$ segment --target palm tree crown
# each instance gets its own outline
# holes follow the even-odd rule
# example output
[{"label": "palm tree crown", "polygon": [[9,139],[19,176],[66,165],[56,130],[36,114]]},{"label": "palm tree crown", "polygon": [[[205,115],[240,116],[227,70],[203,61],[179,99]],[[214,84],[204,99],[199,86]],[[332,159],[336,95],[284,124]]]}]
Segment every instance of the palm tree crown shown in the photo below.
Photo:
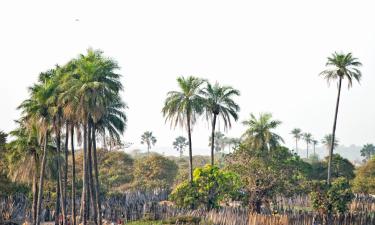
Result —
[{"label": "palm tree crown", "polygon": [[148,152],[148,154],[151,148],[151,146],[155,145],[155,144],[157,141],[156,137],[155,137],[151,131],[147,131],[143,133],[141,137],[141,144],[146,144]]},{"label": "palm tree crown", "polygon": [[277,128],[282,122],[278,120],[272,120],[272,114],[268,113],[261,113],[257,119],[254,114],[250,114],[250,118],[242,123],[248,127],[243,136],[248,141],[252,148],[258,150],[258,149],[263,150],[270,150],[280,145],[281,142],[284,143],[284,141],[281,136],[280,136],[272,131]]}]

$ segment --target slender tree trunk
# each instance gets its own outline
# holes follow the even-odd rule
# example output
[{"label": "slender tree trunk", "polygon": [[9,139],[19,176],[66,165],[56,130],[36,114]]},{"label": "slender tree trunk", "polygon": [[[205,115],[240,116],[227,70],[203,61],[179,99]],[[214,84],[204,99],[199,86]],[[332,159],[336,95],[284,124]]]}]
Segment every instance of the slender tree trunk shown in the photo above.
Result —
[{"label": "slender tree trunk", "polygon": [[38,160],[37,156],[36,149],[33,149],[33,153],[34,167],[33,181],[32,190],[33,195],[32,210],[32,224],[35,225],[36,225],[37,209],[38,189],[37,178],[38,164]]},{"label": "slender tree trunk", "polygon": [[92,133],[93,152],[93,156],[94,172],[94,181],[95,187],[94,185],[96,197],[96,209],[97,219],[97,224],[102,225],[101,210],[100,191],[99,175],[98,166],[97,154],[96,143],[96,129],[95,124],[93,124]]},{"label": "slender tree trunk", "polygon": [[[56,194],[55,211],[55,225],[59,225],[60,223],[60,200],[61,196],[60,181],[60,177],[61,175],[58,171],[56,186]],[[56,160],[56,163],[59,169],[59,167],[58,162]]]},{"label": "slender tree trunk", "polygon": [[337,118],[339,106],[340,97],[341,91],[342,78],[340,75],[339,81],[337,98],[335,112],[333,127],[332,133],[332,137],[330,149],[329,154],[328,168],[327,183],[330,187],[331,183],[331,170],[332,158],[334,146],[335,140],[335,136],[336,128]]},{"label": "slender tree trunk", "polygon": [[41,220],[41,205],[43,197],[43,189],[44,177],[46,161],[47,150],[48,142],[48,136],[49,134],[47,130],[45,133],[44,139],[44,143],[42,160],[40,170],[39,184],[38,197],[37,206],[36,221],[37,225],[39,225]]},{"label": "slender tree trunk", "polygon": [[306,157],[307,155],[306,159],[308,159],[309,153],[309,146],[307,141],[306,143],[307,148],[306,151]]},{"label": "slender tree trunk", "polygon": [[58,125],[56,131],[56,136],[57,154],[57,160],[58,178],[58,183],[60,191],[60,202],[61,206],[62,218],[63,225],[66,225],[66,207],[64,199],[65,199],[64,193],[63,180],[63,176],[61,172],[60,153],[61,155],[61,123],[59,118],[58,121]]},{"label": "slender tree trunk", "polygon": [[75,165],[75,161],[74,142],[74,126],[72,122],[71,127],[71,133],[70,131],[71,143],[72,161],[72,195],[71,199],[72,211],[72,225],[76,225],[76,206],[75,202],[76,192],[76,176]]},{"label": "slender tree trunk", "polygon": [[87,195],[88,187],[87,176],[88,178],[87,171],[87,124],[85,124],[83,128],[84,135],[83,148],[83,173],[82,177],[83,183],[81,204],[82,216],[83,217],[82,219],[83,225],[87,225],[87,212],[88,214],[87,205]]},{"label": "slender tree trunk", "polygon": [[193,164],[192,151],[192,147],[191,130],[190,118],[190,114],[191,113],[187,112],[187,126],[188,134],[189,150],[189,167],[190,171],[189,176],[191,184],[193,180]]},{"label": "slender tree trunk", "polygon": [[87,131],[88,139],[88,158],[87,156],[88,162],[88,174],[89,178],[90,196],[90,205],[91,205],[93,210],[92,211],[93,213],[94,223],[97,224],[97,216],[96,212],[98,212],[95,210],[97,205],[96,202],[96,194],[94,188],[93,176],[92,171],[92,128],[92,124],[91,119],[88,123],[88,133]]},{"label": "slender tree trunk", "polygon": [[64,154],[65,158],[64,167],[64,171],[63,190],[63,194],[64,198],[63,199],[63,203],[65,207],[65,215],[64,220],[66,224],[68,212],[67,207],[67,190],[68,172],[68,155],[69,137],[69,124],[70,123],[66,122],[65,141]]},{"label": "slender tree trunk", "polygon": [[216,120],[217,116],[214,112],[214,114],[212,122],[212,127],[211,142],[211,164],[213,167],[214,163],[214,156],[215,140],[215,132]]}]

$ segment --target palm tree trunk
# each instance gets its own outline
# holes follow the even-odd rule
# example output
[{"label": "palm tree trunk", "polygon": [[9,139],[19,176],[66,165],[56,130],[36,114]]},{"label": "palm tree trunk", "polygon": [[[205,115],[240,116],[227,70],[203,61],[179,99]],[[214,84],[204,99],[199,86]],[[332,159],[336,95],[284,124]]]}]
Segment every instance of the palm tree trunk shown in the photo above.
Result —
[{"label": "palm tree trunk", "polygon": [[94,223],[97,224],[97,216],[95,208],[96,208],[96,193],[94,193],[94,186],[92,170],[92,135],[91,137],[92,131],[91,133],[92,128],[92,124],[91,120],[89,121],[88,122],[88,130],[87,134],[88,136],[88,155],[87,160],[88,158],[88,174],[89,178],[90,196],[90,205],[92,206],[93,212]]},{"label": "palm tree trunk", "polygon": [[93,124],[92,133],[93,152],[93,156],[94,172],[94,179],[95,187],[94,185],[96,197],[96,202],[97,224],[102,225],[101,210],[100,192],[100,188],[98,166],[97,154],[96,145],[96,129],[95,124]]},{"label": "palm tree trunk", "polygon": [[331,170],[332,158],[334,146],[335,140],[335,136],[336,128],[337,118],[339,106],[340,97],[341,91],[342,78],[341,75],[339,79],[338,92],[336,104],[334,121],[333,126],[332,137],[330,149],[329,154],[328,168],[327,183],[330,187],[331,183]]},{"label": "palm tree trunk", "polygon": [[72,212],[72,225],[76,225],[76,203],[75,205],[76,189],[75,185],[76,183],[76,176],[75,165],[75,161],[74,142],[74,126],[72,122],[71,127],[71,133],[70,131],[71,143],[72,161],[72,194],[71,198]]},{"label": "palm tree trunk", "polygon": [[37,193],[38,189],[37,178],[38,164],[38,160],[37,156],[36,149],[33,149],[33,153],[34,167],[33,181],[32,190],[33,195],[32,210],[32,224],[35,225],[36,225],[37,209],[36,211],[37,205],[37,201],[38,195]]},{"label": "palm tree trunk", "polygon": [[189,150],[189,167],[190,171],[189,176],[191,184],[193,180],[193,166],[192,151],[192,147],[191,130],[190,118],[190,114],[191,113],[187,112],[187,126],[188,134]]},{"label": "palm tree trunk", "polygon": [[62,219],[63,225],[66,225],[66,207],[64,199],[65,199],[63,185],[63,179],[61,171],[60,155],[61,153],[61,126],[60,119],[58,119],[58,125],[56,131],[56,136],[57,154],[57,161],[58,179],[58,183],[60,191],[60,200],[62,215]]},{"label": "palm tree trunk", "polygon": [[83,183],[82,193],[81,206],[83,221],[82,219],[83,225],[87,225],[87,212],[88,214],[87,205],[87,189],[88,191],[87,179],[88,175],[87,174],[87,124],[85,124],[83,128],[84,136],[83,134],[84,139],[83,144],[83,173],[82,177]]},{"label": "palm tree trunk", "polygon": [[46,131],[44,137],[44,143],[43,152],[42,161],[40,169],[39,185],[38,196],[37,207],[36,220],[36,224],[39,225],[40,225],[41,215],[41,206],[43,195],[43,186],[45,169],[46,161],[47,150],[48,142],[48,131]]},{"label": "palm tree trunk", "polygon": [[298,140],[297,137],[295,141],[296,143],[296,152],[298,156]]},{"label": "palm tree trunk", "polygon": [[64,198],[63,199],[65,207],[65,222],[66,220],[67,222],[66,217],[68,213],[67,210],[68,212],[66,205],[67,207],[67,189],[68,171],[68,154],[69,136],[69,124],[70,123],[66,122],[65,143],[64,154],[65,159],[64,166],[64,172],[63,189],[63,194]]},{"label": "palm tree trunk", "polygon": [[[60,175],[62,175],[58,172],[57,176],[56,189],[56,194],[55,211],[55,225],[59,225],[60,223],[60,200],[61,196],[60,181]],[[57,160],[56,162],[58,169],[59,167]]]},{"label": "palm tree trunk", "polygon": [[214,114],[212,122],[212,128],[211,143],[211,164],[213,167],[214,163],[214,153],[215,141],[214,143],[215,139],[215,132],[216,120],[217,116],[214,112]]},{"label": "palm tree trunk", "polygon": [[306,155],[306,159],[308,159],[309,153],[309,146],[307,141],[306,146],[307,144]]}]

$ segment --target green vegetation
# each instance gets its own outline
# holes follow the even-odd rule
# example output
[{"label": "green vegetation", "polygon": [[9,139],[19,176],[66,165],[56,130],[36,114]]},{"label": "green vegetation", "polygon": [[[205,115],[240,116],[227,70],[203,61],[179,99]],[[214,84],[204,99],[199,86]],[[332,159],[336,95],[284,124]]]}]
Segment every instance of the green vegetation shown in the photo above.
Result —
[{"label": "green vegetation", "polygon": [[[187,131],[187,138],[180,136],[176,138],[171,147],[179,152],[180,157],[165,157],[150,151],[157,141],[152,131],[146,131],[141,137],[141,143],[147,146],[147,152],[130,156],[120,149],[124,146],[121,137],[127,126],[126,105],[119,96],[123,88],[118,71],[119,67],[115,60],[104,56],[101,51],[91,49],[71,60],[62,66],[57,66],[39,75],[38,81],[29,88],[30,96],[20,104],[21,116],[17,122],[17,128],[8,134],[0,131],[0,195],[8,195],[25,192],[32,199],[31,208],[32,224],[40,225],[43,204],[54,209],[66,225],[68,216],[73,216],[72,225],[82,224],[86,225],[91,221],[98,225],[102,224],[101,199],[131,190],[148,191],[158,189],[171,190],[170,199],[178,207],[190,209],[217,209],[235,201],[259,214],[263,206],[268,206],[279,196],[288,197],[300,194],[310,194],[314,209],[325,215],[346,212],[354,193],[375,194],[375,147],[371,144],[366,144],[361,151],[366,163],[356,170],[352,163],[333,151],[339,142],[335,135],[342,79],[347,79],[350,87],[353,79],[360,81],[361,74],[358,67],[362,64],[350,54],[334,54],[328,58],[327,69],[320,74],[329,81],[338,80],[338,94],[332,135],[327,135],[320,141],[329,151],[329,155],[321,161],[315,151],[318,141],[309,133],[296,128],[291,131],[296,144],[293,152],[284,145],[284,141],[277,131],[282,122],[273,118],[271,113],[251,114],[243,123],[246,131],[239,137],[227,137],[215,126],[218,121],[222,122],[224,131],[232,126],[232,122],[238,120],[240,107],[234,99],[241,94],[234,88],[217,83],[213,85],[207,80],[193,76],[177,78],[178,90],[168,92],[162,110],[163,117],[174,127],[179,126]],[[203,115],[211,126],[208,144],[211,148],[211,156],[193,156],[192,128]],[[196,224],[201,218],[189,217],[181,217],[160,221],[140,221],[129,224],[173,224],[177,223]],[[298,153],[298,144],[301,139],[306,142],[306,158],[302,159]],[[80,218],[76,204],[77,196],[81,196]],[[188,145],[188,157],[182,156]],[[313,154],[309,154],[309,148],[312,143]]]}]

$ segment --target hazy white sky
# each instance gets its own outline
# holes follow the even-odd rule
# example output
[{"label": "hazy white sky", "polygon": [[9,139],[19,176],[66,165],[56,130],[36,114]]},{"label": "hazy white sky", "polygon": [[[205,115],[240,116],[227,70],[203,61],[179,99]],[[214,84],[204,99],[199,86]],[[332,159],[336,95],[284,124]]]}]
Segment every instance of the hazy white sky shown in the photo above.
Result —
[{"label": "hazy white sky", "polygon": [[[327,87],[326,82],[317,75],[324,69],[326,57],[335,51],[352,52],[363,64],[363,79],[360,85],[356,84],[349,91],[345,88],[342,94],[337,131],[341,143],[347,145],[354,144],[361,145],[367,142],[375,142],[375,108],[373,100],[375,93],[375,15],[372,1],[317,0],[313,1],[290,0],[260,1],[175,1],[142,1],[0,1],[0,90],[1,106],[0,129],[9,131],[15,127],[13,120],[20,116],[16,108],[27,95],[27,87],[36,81],[38,74],[58,64],[63,64],[89,47],[102,49],[107,55],[116,59],[121,67],[122,80],[125,90],[122,96],[129,106],[127,113],[129,121],[124,140],[135,143],[135,147],[140,146],[140,135],[147,130],[153,131],[158,140],[155,150],[163,151],[172,144],[174,137],[186,133],[179,129],[171,130],[162,117],[161,110],[167,92],[176,89],[176,77],[182,75],[195,75],[235,87],[243,94],[237,99],[241,107],[240,121],[246,119],[250,113],[269,112],[284,122],[277,131],[285,138],[287,146],[292,147],[294,143],[289,133],[292,128],[298,127],[313,134],[319,141],[323,135],[331,132],[336,94],[336,86]],[[203,120],[194,128],[193,141],[195,153],[208,154],[208,144],[209,128]],[[226,135],[238,136],[245,130],[241,123],[237,123]]]}]

